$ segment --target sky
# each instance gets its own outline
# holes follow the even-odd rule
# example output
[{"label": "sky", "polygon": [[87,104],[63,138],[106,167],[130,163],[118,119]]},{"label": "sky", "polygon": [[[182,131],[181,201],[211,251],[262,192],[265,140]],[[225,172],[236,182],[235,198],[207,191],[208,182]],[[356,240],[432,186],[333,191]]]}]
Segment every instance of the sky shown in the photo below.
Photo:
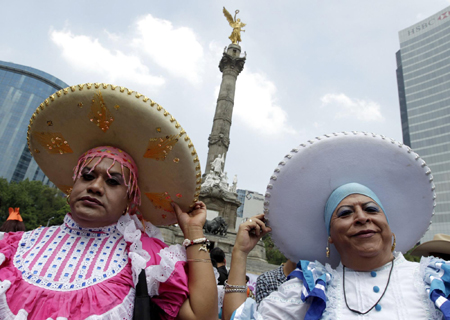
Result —
[{"label": "sky", "polygon": [[69,84],[104,82],[126,87],[144,94],[164,107],[174,116],[190,136],[199,155],[202,168],[206,166],[208,136],[211,130],[222,75],[218,67],[224,48],[230,44],[229,36],[232,30],[222,12],[224,5],[231,14],[239,10],[238,18],[247,25],[241,35],[242,55],[247,54],[245,66],[237,81],[229,150],[225,166],[231,184],[234,174],[238,179],[237,188],[264,193],[272,172],[291,149],[308,140],[329,133],[347,131],[364,131],[376,133],[401,141],[402,137],[397,87],[395,54],[399,49],[398,32],[450,6],[450,0],[340,0],[292,0],[200,1],[196,0],[94,1],[16,1],[3,1],[0,23],[0,60],[26,65],[46,72]]}]

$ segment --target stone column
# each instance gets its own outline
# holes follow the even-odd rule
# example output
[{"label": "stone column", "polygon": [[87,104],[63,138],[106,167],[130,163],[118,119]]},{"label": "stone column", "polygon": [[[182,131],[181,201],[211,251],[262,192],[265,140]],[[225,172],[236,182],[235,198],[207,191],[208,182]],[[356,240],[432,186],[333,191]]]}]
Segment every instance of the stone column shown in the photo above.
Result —
[{"label": "stone column", "polygon": [[230,44],[223,56],[219,64],[219,68],[223,75],[216,107],[216,110],[211,133],[208,139],[209,140],[208,144],[209,150],[204,174],[210,173],[211,167],[211,162],[219,155],[223,154],[225,160],[230,142],[230,129],[232,122],[232,115],[234,104],[234,100],[237,77],[243,69],[246,58],[244,57],[240,57],[241,49],[239,45],[234,44]]}]

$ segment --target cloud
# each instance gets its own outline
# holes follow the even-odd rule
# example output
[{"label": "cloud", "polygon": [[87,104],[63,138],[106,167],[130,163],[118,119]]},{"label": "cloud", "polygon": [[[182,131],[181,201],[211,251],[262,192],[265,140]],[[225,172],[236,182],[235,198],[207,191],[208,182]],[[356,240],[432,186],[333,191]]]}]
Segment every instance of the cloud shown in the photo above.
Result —
[{"label": "cloud", "polygon": [[353,99],[342,93],[340,94],[328,94],[324,95],[321,99],[323,106],[328,106],[333,108],[337,110],[335,117],[338,118],[355,118],[359,120],[368,122],[375,121],[380,121],[384,120],[384,119],[380,111],[381,107],[376,102],[357,99]]},{"label": "cloud", "polygon": [[137,21],[137,37],[132,42],[135,47],[142,51],[150,57],[161,67],[167,70],[172,74],[179,77],[184,78],[194,84],[200,83],[202,70],[203,47],[197,40],[196,34],[189,28],[185,27],[181,27],[175,28],[170,21],[156,18],[149,14]]},{"label": "cloud", "polygon": [[161,77],[150,75],[147,67],[142,63],[138,57],[131,55],[127,55],[118,50],[113,51],[106,48],[96,39],[83,35],[74,35],[69,31],[57,31],[53,30],[50,34],[51,39],[62,51],[62,55],[72,67],[83,72],[94,73],[101,75],[101,78],[108,79],[110,83],[125,82],[133,82],[145,86],[162,86],[166,81]]},{"label": "cloud", "polygon": [[276,102],[276,87],[274,83],[269,80],[263,75],[259,73],[254,73],[244,70],[237,80],[237,87],[235,98],[234,115],[251,128],[266,134],[272,134],[281,132],[293,134],[297,132],[287,124],[287,113]]}]

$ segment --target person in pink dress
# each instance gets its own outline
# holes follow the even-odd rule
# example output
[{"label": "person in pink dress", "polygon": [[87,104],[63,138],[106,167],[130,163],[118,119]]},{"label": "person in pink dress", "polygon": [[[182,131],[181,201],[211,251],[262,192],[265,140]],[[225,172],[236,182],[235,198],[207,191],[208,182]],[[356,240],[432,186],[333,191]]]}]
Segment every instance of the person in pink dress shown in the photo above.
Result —
[{"label": "person in pink dress", "polygon": [[[142,316],[143,310],[135,310],[136,286],[144,284],[159,319],[211,319],[217,316],[217,291],[214,274],[202,228],[206,218],[206,206],[197,199],[199,165],[192,144],[179,124],[161,107],[148,98],[125,88],[104,84],[86,84],[68,88],[55,93],[40,106],[30,121],[28,136],[30,150],[41,168],[55,185],[68,194],[67,199],[71,209],[60,226],[43,227],[30,231],[5,234],[0,242],[0,319],[133,319],[133,314]],[[183,245],[165,245],[159,228],[154,225],[168,225],[178,223],[184,235]]]}]

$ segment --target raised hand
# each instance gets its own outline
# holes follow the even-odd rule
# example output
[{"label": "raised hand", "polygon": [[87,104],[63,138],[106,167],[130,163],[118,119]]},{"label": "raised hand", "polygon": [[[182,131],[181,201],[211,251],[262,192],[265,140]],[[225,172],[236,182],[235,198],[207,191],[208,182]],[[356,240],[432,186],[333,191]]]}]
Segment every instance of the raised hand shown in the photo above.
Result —
[{"label": "raised hand", "polygon": [[264,214],[260,214],[250,218],[246,221],[242,223],[239,227],[238,233],[236,238],[234,250],[238,250],[243,253],[248,254],[256,245],[261,238],[266,234],[271,231],[271,228],[266,226],[264,222]]},{"label": "raised hand", "polygon": [[179,206],[175,203],[171,203],[174,209],[177,217],[178,223],[185,237],[185,238],[193,240],[193,239],[203,237],[203,226],[206,221],[206,212],[207,214],[206,206],[203,202],[199,201],[194,204],[194,206],[191,211],[187,212],[183,212]]}]

